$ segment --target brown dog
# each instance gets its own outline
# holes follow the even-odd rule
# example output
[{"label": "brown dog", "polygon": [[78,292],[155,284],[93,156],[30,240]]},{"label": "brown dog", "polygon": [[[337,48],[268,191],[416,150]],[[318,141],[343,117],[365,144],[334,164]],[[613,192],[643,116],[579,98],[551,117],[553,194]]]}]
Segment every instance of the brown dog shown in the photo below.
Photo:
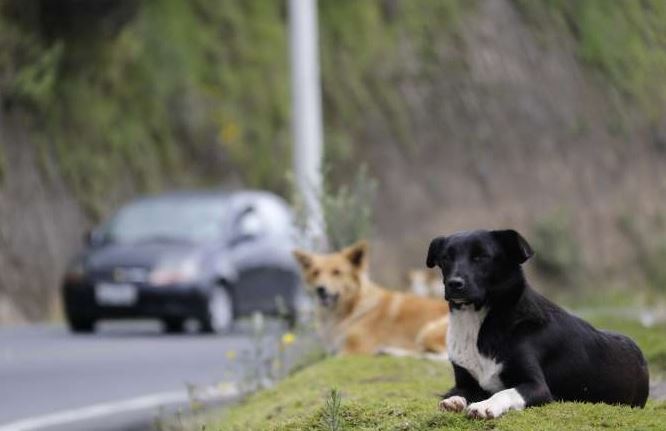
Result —
[{"label": "brown dog", "polygon": [[446,302],[383,289],[369,280],[367,273],[367,243],[359,242],[336,253],[328,254],[315,254],[297,250],[293,254],[301,265],[304,278],[318,302],[317,313],[322,335],[333,351],[345,354],[370,354],[385,353],[399,355],[431,355],[444,358],[446,353],[445,341],[449,309]]}]

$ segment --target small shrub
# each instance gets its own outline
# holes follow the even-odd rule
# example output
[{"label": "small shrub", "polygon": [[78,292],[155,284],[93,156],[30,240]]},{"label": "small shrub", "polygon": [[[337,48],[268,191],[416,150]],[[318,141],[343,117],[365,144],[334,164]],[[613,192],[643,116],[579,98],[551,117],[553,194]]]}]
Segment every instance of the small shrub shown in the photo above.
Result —
[{"label": "small shrub", "polygon": [[[325,233],[329,249],[338,250],[359,240],[367,238],[372,234],[373,204],[377,188],[377,181],[368,174],[366,166],[362,165],[358,170],[349,184],[343,184],[336,188],[331,186],[330,177],[326,179],[324,188],[319,197],[319,201],[322,211],[325,224]],[[294,182],[292,178],[292,199],[295,210],[295,219],[299,243],[307,234],[307,223],[305,207],[302,199],[293,186]]]},{"label": "small shrub", "polygon": [[350,184],[344,184],[335,190],[327,188],[321,198],[321,203],[326,225],[326,232],[330,247],[336,251],[359,240],[370,237],[372,231],[373,203],[377,188],[377,181],[368,174],[367,169],[363,164],[359,169]]},{"label": "small shrub", "polygon": [[530,241],[535,251],[534,264],[537,271],[544,277],[559,281],[574,281],[580,273],[582,266],[582,260],[579,245],[572,230],[568,216],[562,212],[557,212],[543,218],[535,223],[531,232]]},{"label": "small shrub", "polygon": [[341,414],[341,394],[337,389],[332,388],[326,400],[321,420],[323,429],[327,431],[340,431],[344,428],[343,418]]}]

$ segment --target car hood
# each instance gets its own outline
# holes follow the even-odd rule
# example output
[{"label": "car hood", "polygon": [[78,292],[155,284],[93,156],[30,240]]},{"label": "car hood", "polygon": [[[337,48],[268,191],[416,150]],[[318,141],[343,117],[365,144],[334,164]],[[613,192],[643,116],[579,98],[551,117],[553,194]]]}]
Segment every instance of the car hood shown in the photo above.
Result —
[{"label": "car hood", "polygon": [[201,247],[201,245],[183,241],[156,241],[152,242],[147,242],[124,244],[109,244],[95,249],[88,252],[85,259],[88,271],[97,271],[120,267],[130,267],[153,268],[160,262],[167,259],[190,256],[197,254]]}]

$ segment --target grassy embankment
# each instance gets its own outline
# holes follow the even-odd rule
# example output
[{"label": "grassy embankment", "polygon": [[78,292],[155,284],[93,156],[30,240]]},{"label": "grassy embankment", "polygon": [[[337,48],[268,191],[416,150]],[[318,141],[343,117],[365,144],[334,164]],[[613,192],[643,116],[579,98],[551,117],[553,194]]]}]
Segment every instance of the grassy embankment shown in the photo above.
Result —
[{"label": "grassy embankment", "polygon": [[[556,403],[520,412],[511,412],[501,419],[492,421],[471,420],[459,414],[437,412],[437,394],[451,386],[453,381],[449,365],[413,359],[356,357],[328,359],[297,373],[286,379],[275,388],[258,393],[222,414],[207,430],[323,430],[336,429],[328,425],[332,414],[341,421],[342,427],[337,429],[386,430],[422,430],[429,429],[466,430],[569,430],[576,431],[598,429],[631,430],[663,430],[666,423],[666,402],[650,400],[645,409],[575,403]],[[663,375],[666,369],[666,325],[645,328],[634,322],[609,318],[600,318],[595,322],[601,327],[614,329],[632,336],[640,345],[649,361],[653,375]],[[341,400],[337,415],[330,405],[330,391],[335,388],[341,392]]]},{"label": "grassy embankment", "polygon": [[[236,179],[246,185],[287,193],[291,145],[287,29],[286,10],[281,2],[252,2],[237,0],[224,2],[161,0],[143,3],[117,2],[112,5],[45,6],[13,0],[0,3],[0,70],[0,97],[6,108],[27,111],[35,121],[34,141],[39,142],[45,166],[54,164],[90,216],[101,217],[128,195],[170,187],[218,184],[222,180]],[[378,2],[326,1],[320,5],[323,93],[326,117],[327,161],[331,166],[354,162],[353,134],[363,112],[379,105],[399,133],[406,134],[402,126],[407,117],[393,82],[404,66],[395,49],[398,39],[407,38],[425,64],[432,59],[431,40],[449,34],[465,1],[423,0],[417,5],[407,2],[396,9]],[[3,165],[0,147],[0,180]]]}]

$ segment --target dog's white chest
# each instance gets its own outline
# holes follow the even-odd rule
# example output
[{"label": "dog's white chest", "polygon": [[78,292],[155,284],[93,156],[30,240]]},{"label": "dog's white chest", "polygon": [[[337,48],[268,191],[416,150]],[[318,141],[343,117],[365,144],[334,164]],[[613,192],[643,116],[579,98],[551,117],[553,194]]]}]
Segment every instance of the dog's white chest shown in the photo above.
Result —
[{"label": "dog's white chest", "polygon": [[447,336],[447,346],[449,359],[457,365],[466,369],[477,381],[484,390],[494,393],[504,389],[503,385],[499,376],[502,370],[502,365],[491,358],[485,357],[479,352],[477,344],[479,331],[487,313],[487,309],[476,310],[471,306],[460,309],[455,309],[451,311]]}]

